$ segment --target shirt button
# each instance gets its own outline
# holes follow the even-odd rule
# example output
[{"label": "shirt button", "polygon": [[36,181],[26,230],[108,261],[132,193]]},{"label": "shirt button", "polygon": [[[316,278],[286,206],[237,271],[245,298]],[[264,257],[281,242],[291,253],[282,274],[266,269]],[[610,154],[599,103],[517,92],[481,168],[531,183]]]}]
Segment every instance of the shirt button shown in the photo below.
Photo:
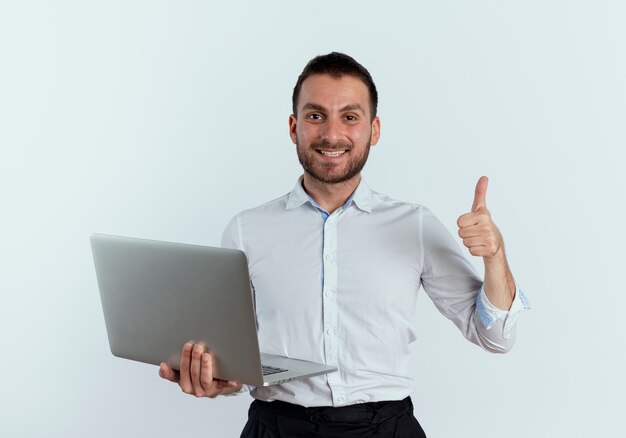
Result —
[{"label": "shirt button", "polygon": [[326,290],[325,295],[327,297],[332,297],[334,295],[334,291],[331,289],[327,291]]},{"label": "shirt button", "polygon": [[339,403],[343,403],[345,399],[343,399],[345,398],[341,396],[337,398],[337,400]]},{"label": "shirt button", "polygon": [[335,334],[335,330],[333,328],[329,328],[327,331],[328,336],[329,335],[333,335]]}]

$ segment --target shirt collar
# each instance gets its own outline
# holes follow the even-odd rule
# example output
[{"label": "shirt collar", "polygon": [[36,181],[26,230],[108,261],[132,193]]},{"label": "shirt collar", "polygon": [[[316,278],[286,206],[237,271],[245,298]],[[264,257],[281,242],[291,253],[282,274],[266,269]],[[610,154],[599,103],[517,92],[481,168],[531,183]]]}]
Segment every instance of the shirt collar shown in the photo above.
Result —
[{"label": "shirt collar", "polygon": [[[371,213],[372,199],[372,191],[361,176],[361,180],[357,188],[344,204],[344,208],[348,208],[353,201],[356,207],[368,213]],[[312,205],[318,208],[318,204],[306,193],[302,185],[303,177],[301,175],[293,189],[289,194],[286,206],[286,210],[296,208],[308,202]]]}]

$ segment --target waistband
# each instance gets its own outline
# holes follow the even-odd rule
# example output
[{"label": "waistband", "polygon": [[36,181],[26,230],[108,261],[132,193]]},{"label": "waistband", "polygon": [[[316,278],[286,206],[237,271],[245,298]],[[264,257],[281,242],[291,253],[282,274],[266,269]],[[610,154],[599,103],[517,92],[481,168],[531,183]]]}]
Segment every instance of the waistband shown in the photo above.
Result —
[{"label": "waistband", "polygon": [[258,400],[254,400],[252,404],[255,408],[263,412],[302,420],[313,421],[317,423],[350,422],[365,421],[369,421],[377,423],[401,413],[408,411],[413,415],[413,405],[409,396],[403,400],[395,401],[384,401],[363,403],[339,407],[311,407],[307,408],[302,406],[281,401],[277,401],[267,402]]}]

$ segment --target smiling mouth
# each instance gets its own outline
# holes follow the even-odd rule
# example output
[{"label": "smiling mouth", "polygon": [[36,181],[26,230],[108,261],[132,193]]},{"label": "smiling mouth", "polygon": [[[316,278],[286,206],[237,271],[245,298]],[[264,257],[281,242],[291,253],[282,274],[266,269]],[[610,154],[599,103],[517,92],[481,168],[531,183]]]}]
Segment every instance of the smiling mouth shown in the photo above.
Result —
[{"label": "smiling mouth", "polygon": [[318,149],[316,149],[317,152],[325,156],[332,157],[339,157],[349,151],[347,150],[341,150],[329,151]]}]

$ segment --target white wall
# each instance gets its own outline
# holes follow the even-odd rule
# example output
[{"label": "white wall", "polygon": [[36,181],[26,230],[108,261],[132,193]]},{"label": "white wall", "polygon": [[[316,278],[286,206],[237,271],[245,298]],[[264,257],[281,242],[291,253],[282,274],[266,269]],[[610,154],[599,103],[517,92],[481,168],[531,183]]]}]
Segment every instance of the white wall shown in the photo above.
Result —
[{"label": "white wall", "polygon": [[0,435],[32,437],[172,436],[195,433],[215,437],[239,436],[250,397],[197,400],[158,378],[155,367],[114,358],[109,351],[87,236],[96,232],[217,245],[224,225],[236,212],[289,192],[301,170],[287,132],[291,90],[307,59],[333,50],[346,51],[370,69],[379,88],[383,138],[373,150],[365,174],[371,187],[397,198],[428,205],[455,234],[455,219],[471,207],[475,182],[483,173],[491,178],[487,204],[504,235],[515,278],[530,297],[534,309],[520,316],[517,345],[508,356],[489,355],[471,344],[421,296],[414,363],[416,415],[431,437],[613,437],[622,425],[624,379],[624,226],[626,85],[624,3],[617,1],[544,1],[333,2],[67,1],[3,2],[0,8],[0,351]]}]

